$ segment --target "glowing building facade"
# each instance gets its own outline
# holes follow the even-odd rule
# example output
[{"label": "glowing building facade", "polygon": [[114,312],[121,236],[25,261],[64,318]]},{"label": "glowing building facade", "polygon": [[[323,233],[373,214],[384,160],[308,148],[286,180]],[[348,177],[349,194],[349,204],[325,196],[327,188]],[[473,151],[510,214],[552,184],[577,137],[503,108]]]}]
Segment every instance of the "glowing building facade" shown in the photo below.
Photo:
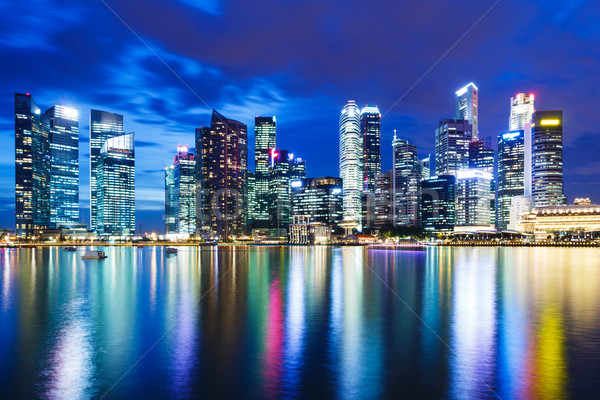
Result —
[{"label": "glowing building facade", "polygon": [[196,160],[194,154],[190,152],[188,146],[178,146],[177,153],[174,159],[174,164],[165,170],[166,188],[166,215],[167,233],[194,234],[196,229]]},{"label": "glowing building facade", "polygon": [[165,168],[165,226],[167,234],[172,234],[177,232],[177,215],[178,213],[175,186],[175,166],[171,165]]},{"label": "glowing building facade", "polygon": [[461,120],[445,119],[440,122],[435,134],[435,169],[436,175],[456,175],[459,170],[468,169],[469,161],[469,145],[472,141],[472,126],[467,120]]},{"label": "glowing building facade", "polygon": [[456,226],[461,227],[490,227],[490,209],[489,205],[491,181],[493,177],[490,173],[478,170],[462,170],[457,173],[456,219]]},{"label": "glowing building facade", "polygon": [[342,111],[339,122],[340,154],[339,152],[339,166],[340,176],[343,181],[343,199],[344,221],[355,223],[360,228],[362,216],[363,169],[363,143],[361,129],[359,109],[355,101],[349,101],[345,106]]},{"label": "glowing building facade", "polygon": [[422,213],[422,226],[426,231],[443,232],[451,232],[454,228],[456,220],[456,177],[453,175],[442,175],[440,176],[433,176],[422,181],[421,211]]},{"label": "glowing building facade", "polygon": [[375,176],[381,172],[381,113],[377,107],[366,106],[361,110],[360,117],[361,130],[363,141],[363,174],[364,192],[373,193]]},{"label": "glowing building facade", "polygon": [[530,93],[518,93],[517,95],[511,98],[510,102],[509,131],[525,130],[526,124],[531,122],[534,111],[534,95]]},{"label": "glowing building facade", "polygon": [[313,223],[316,222],[321,223],[325,226],[332,227],[342,221],[343,217],[343,212],[342,179],[333,177],[321,177],[317,178],[292,180],[290,184],[291,186],[291,210],[292,216],[299,216],[304,215],[309,216],[309,222]]},{"label": "glowing building facade", "polygon": [[394,131],[394,138],[392,143],[393,151],[393,213],[394,225],[415,226],[420,226],[420,201],[421,179],[420,162],[417,152],[417,146],[397,137]]},{"label": "glowing building facade", "polygon": [[525,192],[525,134],[523,130],[517,130],[502,133],[498,139],[498,173],[497,171],[498,182],[497,229],[506,229],[510,221],[510,211],[512,198],[519,196],[523,196]]},{"label": "glowing building facade", "polygon": [[267,228],[269,221],[268,201],[269,181],[270,150],[276,148],[276,120],[275,116],[257,116],[255,119],[255,191],[254,195],[256,204],[255,209],[254,221],[257,227],[262,228]]},{"label": "glowing building facade", "polygon": [[477,140],[479,132],[478,129],[478,88],[472,83],[470,83],[456,92],[455,119],[468,121],[472,126],[472,140]]}]

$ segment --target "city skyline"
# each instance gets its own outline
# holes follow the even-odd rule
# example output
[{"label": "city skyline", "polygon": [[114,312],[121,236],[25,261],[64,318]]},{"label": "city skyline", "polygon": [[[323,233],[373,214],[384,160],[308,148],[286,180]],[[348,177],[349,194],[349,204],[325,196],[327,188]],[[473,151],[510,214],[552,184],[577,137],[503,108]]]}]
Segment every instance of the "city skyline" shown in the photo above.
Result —
[{"label": "city skyline", "polygon": [[[574,34],[571,50],[584,60],[589,57],[586,49],[599,43],[585,34],[588,24],[568,25],[569,17],[583,21],[583,7],[573,6],[563,9],[551,3],[543,10],[528,2],[540,15],[528,14],[513,33],[501,28],[500,20],[513,11],[517,3],[508,1],[497,7],[484,25],[480,25],[397,106],[389,108],[451,43],[442,42],[445,36],[433,31],[434,42],[423,37],[421,44],[441,42],[406,68],[404,75],[390,74],[377,61],[372,67],[377,73],[367,79],[354,79],[362,75],[356,66],[331,80],[326,90],[323,84],[326,76],[310,77],[298,72],[292,83],[265,71],[273,68],[257,64],[257,70],[244,73],[215,61],[215,57],[203,53],[190,54],[189,49],[178,48],[167,38],[151,33],[141,20],[130,23],[147,40],[153,49],[189,83],[210,106],[248,126],[250,144],[253,140],[253,118],[257,115],[275,115],[278,120],[278,146],[302,155],[307,161],[308,177],[337,176],[337,150],[339,112],[349,98],[360,99],[359,108],[376,103],[382,113],[382,173],[391,167],[391,141],[394,128],[400,136],[416,144],[422,157],[433,153],[432,138],[439,119],[452,117],[455,92],[472,80],[479,89],[479,132],[481,137],[496,136],[508,130],[509,100],[521,91],[535,93],[537,109],[545,110],[562,109],[565,117],[565,191],[570,203],[576,197],[590,197],[596,204],[599,200],[598,169],[594,155],[598,148],[592,110],[598,102],[598,96],[582,86],[594,87],[595,78],[584,63],[575,69],[569,64],[558,70],[549,68],[549,60],[528,56],[518,58],[527,46],[517,47],[515,53],[499,62],[503,53],[489,57],[500,66],[490,69],[487,58],[480,66],[458,67],[462,57],[460,48],[475,45],[468,57],[475,59],[484,51],[480,36],[497,41],[501,49],[515,44],[520,29],[545,17],[557,22],[553,30],[535,34],[530,40],[538,43],[537,56],[553,46],[548,37],[559,36],[567,32]],[[73,9],[66,13],[82,17],[62,20],[62,25],[48,23],[44,32],[38,28],[26,32],[27,20],[4,36],[0,45],[7,56],[28,59],[42,53],[51,67],[60,61],[52,51],[71,57],[84,55],[80,41],[85,39],[111,61],[98,64],[119,75],[112,79],[94,66],[93,57],[84,57],[74,73],[65,74],[60,68],[54,68],[49,75],[40,74],[38,67],[29,65],[18,71],[12,66],[4,66],[5,76],[2,84],[6,92],[30,92],[39,104],[71,106],[79,110],[80,160],[80,217],[88,224],[89,150],[89,109],[100,109],[124,115],[128,131],[136,131],[136,196],[138,212],[149,218],[135,218],[145,222],[144,230],[164,230],[164,191],[155,182],[163,179],[164,169],[178,144],[194,146],[193,131],[208,120],[211,111],[173,77],[169,70],[104,8],[90,10]],[[13,107],[7,94],[0,102],[0,132],[9,144],[4,151],[0,225],[14,228],[14,166],[12,153],[14,136]],[[110,39],[123,41],[119,46],[132,61],[127,67],[124,59],[107,56],[117,52],[100,43],[97,31],[86,32],[80,39],[77,35],[91,17],[96,17]],[[233,8],[222,8],[216,15],[179,4],[170,10],[175,14],[189,12],[191,17],[213,21],[234,12]],[[124,5],[115,5],[116,11],[129,23],[133,14]],[[289,52],[277,48],[277,54],[285,55],[288,65],[280,65],[279,70],[291,75]],[[474,20],[485,10],[476,5],[466,18]],[[332,62],[332,56],[344,54],[341,48],[323,60],[323,65]],[[149,89],[153,82],[158,83],[161,91]],[[239,93],[238,99],[227,95],[234,89]],[[289,39],[296,36],[290,31],[282,33]],[[558,54],[551,56],[555,63],[562,50],[555,49]],[[172,112],[180,104],[186,112]],[[245,55],[249,66],[255,58]],[[393,58],[386,61],[388,65],[400,61]],[[500,33],[506,34],[505,41],[498,38]],[[200,79],[208,80],[208,84],[199,84]],[[313,145],[318,138],[323,145]],[[440,12],[448,6],[440,4]],[[304,81],[307,89],[299,88]],[[40,4],[40,16],[45,6]]]}]

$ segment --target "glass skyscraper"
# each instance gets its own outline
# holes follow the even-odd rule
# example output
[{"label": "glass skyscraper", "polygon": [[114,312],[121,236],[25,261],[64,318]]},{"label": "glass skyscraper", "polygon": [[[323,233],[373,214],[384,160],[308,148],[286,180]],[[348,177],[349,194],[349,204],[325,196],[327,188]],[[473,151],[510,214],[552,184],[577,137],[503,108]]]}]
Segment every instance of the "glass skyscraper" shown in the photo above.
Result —
[{"label": "glass skyscraper", "polygon": [[392,203],[393,191],[393,169],[375,176],[374,205],[374,227],[379,229],[379,228],[393,225],[393,207]]},{"label": "glass skyscraper", "polygon": [[135,231],[135,162],[134,133],[112,137],[106,140],[100,150],[97,160],[96,188],[97,198],[97,235],[104,238],[128,238],[134,235]]},{"label": "glass skyscraper", "polygon": [[[494,176],[495,166],[495,153],[491,146],[491,139],[487,137],[484,144],[484,140],[478,140],[474,141],[469,144],[469,169],[475,169],[487,172]],[[496,224],[496,184],[495,179],[492,179],[490,185],[490,223],[494,225]]]},{"label": "glass skyscraper", "polygon": [[50,222],[55,225],[63,223],[79,223],[79,150],[78,109],[57,105],[45,112],[49,120],[50,130],[51,173],[50,184]]},{"label": "glass skyscraper", "polygon": [[363,139],[363,192],[374,193],[374,183],[375,175],[381,173],[381,113],[377,107],[366,106],[361,111],[360,117],[361,131]]},{"label": "glass skyscraper", "polygon": [[469,84],[457,91],[456,94],[455,119],[460,120],[467,120],[472,126],[472,140],[477,140],[479,132],[478,129],[478,88],[472,83]]},{"label": "glass skyscraper", "polygon": [[203,237],[228,241],[233,236],[243,235],[247,218],[247,185],[248,159],[247,126],[241,122],[230,119],[213,110],[210,128],[202,127],[196,130],[196,172],[197,194],[196,200],[197,208],[197,227]]},{"label": "glass skyscraper", "polygon": [[269,230],[269,235],[282,237],[286,236],[290,220],[291,212],[291,182],[306,178],[304,163],[303,159],[296,159],[293,154],[285,150],[272,149],[270,154],[268,207],[270,217]]},{"label": "glass skyscraper", "polygon": [[453,231],[456,220],[456,177],[453,175],[442,175],[440,176],[433,176],[422,181],[421,209],[422,215],[422,226],[426,231],[441,232],[449,232]]},{"label": "glass skyscraper", "polygon": [[417,146],[397,137],[394,131],[394,138],[392,143],[393,151],[393,217],[395,225],[399,225],[420,226],[420,195],[422,175],[421,177],[420,162],[417,152]]},{"label": "glass skyscraper", "polygon": [[363,167],[363,142],[360,124],[360,113],[355,101],[351,100],[346,104],[341,113],[339,123],[340,148],[339,159],[339,166],[340,176],[343,181],[343,197],[344,219],[347,222],[356,223],[356,226],[360,227],[362,216]]},{"label": "glass skyscraper", "polygon": [[171,165],[165,168],[165,225],[167,234],[177,233],[177,218],[178,212],[175,185],[175,165]]},{"label": "glass skyscraper", "polygon": [[456,221],[456,226],[466,226],[473,227],[477,226],[486,227],[490,227],[490,184],[493,175],[487,172],[476,170],[462,170],[457,173]]},{"label": "glass skyscraper", "polygon": [[310,215],[310,222],[320,222],[327,226],[332,227],[342,221],[343,215],[342,181],[340,178],[328,177],[319,177],[321,178],[303,179],[295,180],[291,181],[291,202],[292,206],[291,211],[292,215]]},{"label": "glass skyscraper", "polygon": [[100,151],[107,139],[118,136],[124,135],[123,126],[123,116],[118,114],[91,109],[90,113],[90,226],[91,230],[96,231],[98,223],[97,220],[97,168],[100,155]]},{"label": "glass skyscraper", "polygon": [[523,196],[525,188],[525,135],[523,130],[516,130],[503,133],[498,137],[498,170],[497,174],[498,180],[497,225],[497,229],[506,229],[510,221],[510,211],[512,198],[516,196]]},{"label": "glass skyscraper", "polygon": [[255,199],[256,204],[254,220],[257,228],[267,228],[269,223],[268,199],[269,183],[269,159],[271,149],[276,149],[276,120],[275,116],[257,116],[255,119]]},{"label": "glass skyscraper", "polygon": [[467,120],[461,120],[445,119],[440,121],[435,133],[435,169],[436,175],[456,175],[459,170],[468,169],[469,161],[469,143],[472,142],[472,126]]},{"label": "glass skyscraper", "polygon": [[566,200],[563,188],[563,120],[562,111],[535,111],[533,115],[532,132],[532,198],[534,207],[553,206],[558,206],[566,204]]},{"label": "glass skyscraper", "polygon": [[15,208],[16,234],[20,237],[31,237],[34,228],[42,228],[49,227],[50,221],[50,185],[51,157],[49,135],[49,124],[48,117],[42,113],[30,94],[15,93]]},{"label": "glass skyscraper", "polygon": [[177,153],[175,157],[173,166],[174,168],[173,174],[176,211],[175,218],[176,216],[175,224],[177,233],[194,234],[196,229],[196,180],[195,182],[196,160],[194,154],[189,151],[188,146],[178,146]]},{"label": "glass skyscraper", "polygon": [[530,93],[518,93],[515,97],[511,97],[511,104],[509,120],[509,131],[516,131],[525,129],[526,124],[530,123],[534,112],[534,95]]}]

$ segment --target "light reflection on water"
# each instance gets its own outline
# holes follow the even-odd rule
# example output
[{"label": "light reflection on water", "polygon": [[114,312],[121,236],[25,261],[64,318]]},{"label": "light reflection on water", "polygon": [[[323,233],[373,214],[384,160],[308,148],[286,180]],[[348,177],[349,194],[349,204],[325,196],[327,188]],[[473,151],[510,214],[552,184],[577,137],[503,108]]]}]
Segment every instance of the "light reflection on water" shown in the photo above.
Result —
[{"label": "light reflection on water", "polygon": [[[598,249],[508,248],[436,248],[425,252],[373,250],[363,248],[293,247],[181,248],[176,256],[166,256],[161,247],[125,248],[106,248],[109,258],[104,261],[82,261],[79,254],[65,252],[58,248],[0,250],[0,398],[30,398],[75,399],[98,398],[117,382],[105,398],[415,398],[500,398],[505,399],[592,398],[600,373],[600,274]],[[150,347],[151,351],[135,364]]]}]

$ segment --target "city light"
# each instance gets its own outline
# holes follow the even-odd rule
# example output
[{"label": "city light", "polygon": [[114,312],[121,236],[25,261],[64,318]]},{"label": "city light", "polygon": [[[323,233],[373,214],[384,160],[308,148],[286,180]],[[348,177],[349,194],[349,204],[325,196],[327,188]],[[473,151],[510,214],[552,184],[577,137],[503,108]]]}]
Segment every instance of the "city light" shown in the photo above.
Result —
[{"label": "city light", "polygon": [[548,119],[546,120],[542,120],[541,123],[542,126],[551,125],[557,125],[561,122],[559,120],[555,119]]}]

